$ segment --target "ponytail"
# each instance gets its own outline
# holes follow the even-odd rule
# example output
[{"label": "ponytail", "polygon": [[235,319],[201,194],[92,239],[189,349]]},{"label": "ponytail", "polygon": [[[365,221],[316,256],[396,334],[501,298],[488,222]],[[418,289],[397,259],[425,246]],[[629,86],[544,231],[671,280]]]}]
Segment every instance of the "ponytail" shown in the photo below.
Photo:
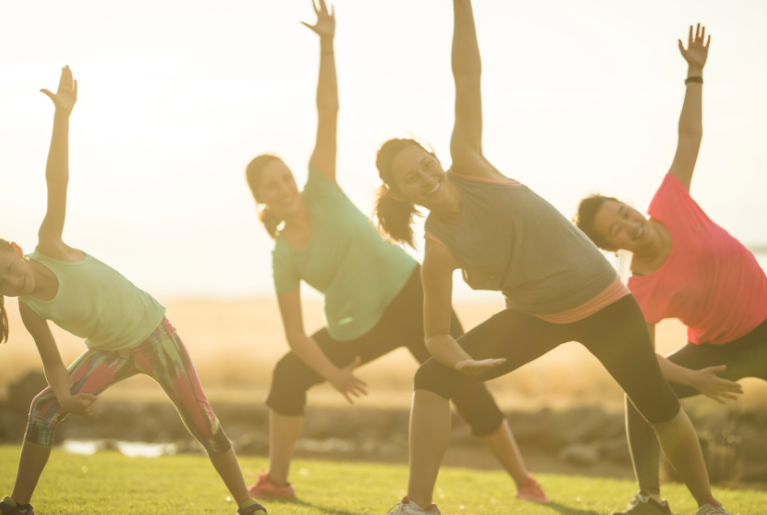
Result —
[{"label": "ponytail", "polygon": [[[264,167],[271,161],[280,158],[270,154],[262,154],[253,159],[246,167],[246,179],[257,205],[259,204],[259,197],[258,192],[260,183],[261,173]],[[264,207],[259,214],[259,219],[263,224],[269,235],[274,239],[277,237],[279,227],[283,221],[276,214]]]},{"label": "ponytail", "polygon": [[415,139],[395,138],[387,141],[380,147],[376,159],[376,166],[379,172],[379,176],[383,182],[376,194],[374,213],[379,231],[383,235],[393,241],[404,243],[415,248],[414,237],[412,225],[415,216],[422,216],[415,204],[406,200],[398,200],[391,195],[397,192],[391,167],[394,159],[405,147],[414,146],[422,149],[436,159],[434,152],[428,150]]},{"label": "ponytail", "polygon": [[393,242],[404,243],[415,248],[413,228],[412,223],[415,216],[421,216],[421,214],[413,203],[406,201],[397,200],[391,196],[389,188],[386,184],[382,184],[377,191],[374,208],[374,215],[377,221],[377,225],[379,232]]},{"label": "ponytail", "polygon": [[[5,296],[0,295],[0,346],[8,341],[9,333],[10,328],[6,309],[4,305]],[[9,251],[13,252],[13,248],[10,242],[4,239],[0,238],[0,251]]]}]

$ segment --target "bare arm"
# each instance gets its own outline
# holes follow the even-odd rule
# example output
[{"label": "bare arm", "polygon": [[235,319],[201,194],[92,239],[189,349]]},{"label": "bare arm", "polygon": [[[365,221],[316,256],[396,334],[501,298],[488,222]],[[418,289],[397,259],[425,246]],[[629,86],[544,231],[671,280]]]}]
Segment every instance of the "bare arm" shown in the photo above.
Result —
[{"label": "bare arm", "polygon": [[62,360],[56,344],[47,322],[36,314],[27,306],[23,302],[19,302],[19,309],[22,320],[26,328],[34,339],[43,364],[45,376],[58,402],[65,411],[80,416],[87,416],[92,414],[97,397],[90,394],[79,394],[72,396],[70,392],[70,375]]},{"label": "bare arm", "polygon": [[477,375],[492,367],[503,363],[506,359],[476,361],[467,353],[463,349],[450,334],[450,329],[452,314],[452,279],[453,271],[461,266],[448,250],[438,243],[427,239],[425,247],[425,254],[422,270],[422,280],[424,291],[424,319],[426,346],[435,359],[447,367],[459,370],[469,375]]},{"label": "bare arm", "polygon": [[451,59],[456,92],[455,109],[455,122],[451,140],[452,170],[457,174],[502,180],[507,179],[488,162],[483,153],[482,142],[483,121],[481,93],[481,78],[482,66],[471,0],[454,0],[454,29]]},{"label": "bare arm", "polygon": [[[702,139],[702,84],[695,82],[688,82],[686,86],[686,92],[680,117],[678,130],[679,136],[677,149],[669,173],[677,177],[685,186],[689,190]],[[679,40],[679,49],[688,64],[688,77],[702,77],[710,42],[710,35],[705,45],[705,28],[698,25],[694,35],[692,25],[690,29],[687,50]]]},{"label": "bare arm", "polygon": [[318,126],[315,147],[309,163],[334,183],[336,183],[337,127],[339,104],[336,69],[334,54],[334,43],[335,25],[334,10],[329,12],[324,0],[320,0],[320,8],[318,8],[312,2],[318,19],[314,26],[304,23],[309,28],[320,36],[320,67],[317,94]]},{"label": "bare arm", "polygon": [[62,237],[66,212],[67,190],[69,177],[68,160],[69,132],[69,117],[77,99],[77,82],[73,80],[72,71],[66,66],[62,71],[58,88],[55,94],[46,89],[40,90],[54,102],[55,109],[52,138],[46,168],[46,180],[48,193],[47,212],[39,230],[39,248],[47,255],[54,258],[59,258],[62,251]]},{"label": "bare arm", "polygon": [[367,395],[366,384],[352,373],[361,362],[358,356],[353,363],[344,368],[340,369],[329,360],[313,338],[307,335],[304,328],[300,295],[300,289],[278,294],[278,301],[285,331],[287,341],[291,349],[301,360],[318,374],[332,384],[349,402],[353,404],[352,396],[357,397]]}]

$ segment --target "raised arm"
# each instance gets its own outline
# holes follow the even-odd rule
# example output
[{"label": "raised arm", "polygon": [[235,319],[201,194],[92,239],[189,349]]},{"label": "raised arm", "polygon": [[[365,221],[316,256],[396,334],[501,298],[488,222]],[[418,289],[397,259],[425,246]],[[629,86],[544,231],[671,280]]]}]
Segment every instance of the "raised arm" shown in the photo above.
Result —
[{"label": "raised arm", "polygon": [[36,314],[22,302],[19,302],[19,309],[22,320],[25,326],[34,339],[43,364],[45,376],[58,402],[65,411],[80,416],[87,416],[92,414],[97,397],[90,394],[81,394],[71,395],[70,385],[71,381],[69,373],[62,360],[56,344],[47,322]]},{"label": "raised arm", "polygon": [[334,49],[335,22],[334,8],[329,11],[324,0],[320,0],[319,10],[312,0],[312,4],[318,18],[316,24],[312,25],[302,22],[306,26],[320,36],[320,67],[317,94],[318,126],[315,147],[310,160],[310,164],[328,178],[332,182],[336,183],[337,123],[339,104]]},{"label": "raised arm", "polygon": [[40,90],[53,101],[55,109],[52,138],[46,168],[46,179],[48,195],[47,211],[38,233],[39,239],[38,246],[43,253],[53,258],[62,259],[62,254],[66,254],[68,249],[63,243],[62,236],[66,213],[67,191],[69,177],[68,158],[69,136],[69,118],[77,99],[77,81],[73,79],[71,70],[67,66],[62,69],[59,86],[55,94],[46,89]]},{"label": "raised arm", "polygon": [[329,382],[346,398],[349,403],[353,403],[352,396],[357,397],[367,395],[366,384],[353,374],[355,368],[361,364],[359,356],[349,365],[343,368],[339,368],[329,360],[317,343],[311,336],[307,335],[304,328],[300,295],[300,289],[290,291],[277,295],[287,341],[292,351],[308,366],[318,374]]},{"label": "raised arm", "polygon": [[458,370],[468,375],[477,375],[506,361],[505,359],[492,359],[476,361],[466,352],[450,334],[452,307],[452,272],[461,266],[452,253],[435,241],[426,239],[425,254],[421,272],[424,291],[424,319],[426,346],[435,359],[446,367]]},{"label": "raised arm", "polygon": [[481,80],[482,66],[471,0],[454,0],[454,28],[451,58],[456,91],[455,108],[455,123],[451,140],[451,153],[456,173],[469,174],[482,164],[482,123]]},{"label": "raised arm", "polygon": [[706,42],[705,37],[705,28],[698,24],[694,34],[692,25],[689,31],[687,50],[680,39],[678,43],[680,51],[688,64],[688,70],[686,84],[686,92],[679,121],[679,137],[677,149],[669,173],[677,177],[685,186],[689,190],[702,139],[702,77],[710,43],[710,35]]}]

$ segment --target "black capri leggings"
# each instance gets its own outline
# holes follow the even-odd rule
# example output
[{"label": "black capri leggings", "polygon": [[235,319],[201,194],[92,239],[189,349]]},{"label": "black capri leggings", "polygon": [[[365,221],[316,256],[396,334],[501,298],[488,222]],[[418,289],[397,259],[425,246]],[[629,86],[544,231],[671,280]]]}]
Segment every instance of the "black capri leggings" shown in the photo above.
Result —
[{"label": "black capri leggings", "polygon": [[[689,343],[667,357],[672,363],[694,370],[720,365],[727,365],[727,369],[718,376],[735,382],[748,376],[767,380],[767,321],[763,321],[759,326],[743,337],[726,344],[695,344]],[[627,430],[634,467],[640,490],[660,495],[660,481],[659,472],[661,448],[654,431],[628,401],[626,407]],[[675,383],[669,383],[678,398],[685,398],[701,394],[698,390],[692,387]]]},{"label": "black capri leggings", "polygon": [[[417,266],[405,286],[387,307],[378,324],[362,337],[349,341],[338,341],[333,339],[324,327],[311,336],[331,362],[338,367],[344,367],[352,363],[356,356],[360,356],[362,364],[372,361],[400,347],[406,347],[420,364],[432,357],[425,346],[423,319],[423,291],[420,278],[420,270]],[[270,392],[266,404],[277,413],[289,416],[303,416],[307,389],[326,381],[293,353],[289,352],[277,364],[274,370]],[[453,398],[457,410],[476,436],[486,436],[495,432],[505,418],[483,383],[470,386]],[[451,326],[451,335],[457,338],[463,334],[463,329],[454,311]]]},{"label": "black capri leggings", "polygon": [[644,317],[633,296],[628,295],[585,319],[569,324],[554,324],[518,311],[507,309],[497,314],[459,338],[458,342],[473,359],[507,358],[505,363],[477,376],[469,376],[441,364],[432,358],[420,367],[415,377],[415,388],[431,391],[447,399],[453,398],[465,389],[480,383],[506,374],[543,355],[563,343],[577,340],[600,360],[607,370],[620,385],[643,416],[652,423],[668,422],[680,411],[680,405],[659,367]]}]

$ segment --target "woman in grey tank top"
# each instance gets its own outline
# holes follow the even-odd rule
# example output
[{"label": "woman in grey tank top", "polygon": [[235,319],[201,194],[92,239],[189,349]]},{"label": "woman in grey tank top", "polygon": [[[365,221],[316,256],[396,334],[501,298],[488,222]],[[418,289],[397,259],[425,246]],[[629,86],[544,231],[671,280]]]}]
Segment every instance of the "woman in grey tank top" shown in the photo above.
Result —
[{"label": "woman in grey tank top", "polygon": [[[482,148],[481,65],[471,0],[453,0],[455,19],[452,54],[452,66],[456,89],[455,120],[451,143],[452,168],[446,173],[437,157],[412,140],[393,139],[381,146],[376,163],[383,182],[375,207],[380,229],[393,240],[413,244],[412,219],[419,205],[429,210],[422,279],[425,292],[424,317],[427,346],[433,357],[421,366],[416,374],[411,423],[410,476],[407,496],[389,512],[398,515],[439,512],[431,499],[439,467],[450,436],[450,399],[466,387],[506,374],[568,341],[579,341],[601,361],[645,418],[652,424],[665,452],[699,504],[697,515],[723,515],[727,513],[712,496],[697,435],[661,372],[640,308],[596,247],[555,208],[521,184],[504,176],[484,157]],[[503,291],[508,307],[456,340],[449,335],[453,271],[461,268],[471,288]]]}]

